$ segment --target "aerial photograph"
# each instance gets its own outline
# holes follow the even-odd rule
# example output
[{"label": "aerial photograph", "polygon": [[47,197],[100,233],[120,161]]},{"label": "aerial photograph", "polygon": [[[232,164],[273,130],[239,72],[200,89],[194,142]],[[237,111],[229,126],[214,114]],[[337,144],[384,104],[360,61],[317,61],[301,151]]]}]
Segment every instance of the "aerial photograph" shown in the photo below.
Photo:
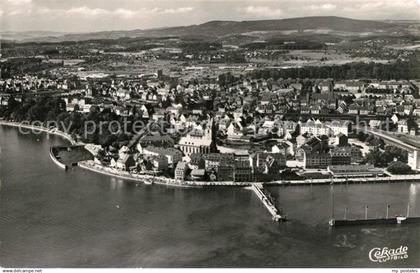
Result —
[{"label": "aerial photograph", "polygon": [[227,272],[232,269],[325,270],[349,269],[354,271],[378,269],[385,272],[419,272],[420,264],[420,0],[44,0],[0,0],[0,273],[32,273],[108,269],[123,271],[130,269],[208,269]]}]

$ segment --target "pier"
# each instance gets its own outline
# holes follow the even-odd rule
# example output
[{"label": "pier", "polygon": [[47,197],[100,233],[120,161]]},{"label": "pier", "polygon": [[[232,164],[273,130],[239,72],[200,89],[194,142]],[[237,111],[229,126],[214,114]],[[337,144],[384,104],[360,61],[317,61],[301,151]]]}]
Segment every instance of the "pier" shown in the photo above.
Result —
[{"label": "pier", "polygon": [[411,206],[407,205],[407,211],[405,216],[401,215],[397,215],[393,217],[389,217],[389,211],[390,207],[389,203],[386,207],[386,216],[384,217],[368,218],[368,205],[365,206],[365,216],[363,220],[362,218],[356,219],[347,219],[347,213],[349,209],[345,208],[344,215],[344,219],[334,219],[334,199],[332,196],[332,206],[331,217],[329,221],[329,225],[333,227],[342,226],[368,225],[385,225],[383,224],[391,225],[391,224],[395,225],[415,223],[420,223],[420,217],[410,217],[410,207]]},{"label": "pier", "polygon": [[339,220],[331,219],[329,223],[332,226],[344,226],[365,225],[371,225],[398,224],[420,223],[420,217],[412,217],[396,216],[398,217],[390,218],[383,218],[361,219],[350,219],[346,220],[346,219]]},{"label": "pier", "polygon": [[277,222],[286,220],[286,217],[280,214],[279,210],[275,206],[273,198],[266,193],[264,189],[264,187],[262,183],[253,183],[251,187],[251,188],[257,196],[262,202],[268,211],[272,216],[273,221]]}]

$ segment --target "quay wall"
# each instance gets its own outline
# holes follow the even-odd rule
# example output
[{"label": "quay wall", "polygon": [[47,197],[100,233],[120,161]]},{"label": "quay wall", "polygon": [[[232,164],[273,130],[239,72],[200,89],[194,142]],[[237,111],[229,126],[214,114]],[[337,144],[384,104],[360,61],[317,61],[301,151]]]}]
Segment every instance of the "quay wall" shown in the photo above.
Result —
[{"label": "quay wall", "polygon": [[[134,181],[159,184],[183,187],[211,187],[215,186],[230,187],[246,187],[251,186],[254,182],[217,181],[184,181],[180,183],[174,179],[160,176],[155,176],[143,174],[134,174],[127,172],[120,171],[115,169],[103,166],[99,166],[93,162],[85,161],[77,164],[82,168],[92,171],[120,178]],[[270,186],[312,185],[335,184],[368,183],[381,183],[404,182],[420,182],[420,174],[413,175],[395,175],[391,177],[350,178],[317,179],[295,180],[282,180],[269,182],[265,182],[262,184]],[[22,123],[0,120],[0,125],[9,126],[44,132],[49,134],[53,134],[61,137],[67,140],[73,145],[79,144],[83,145],[85,143],[75,141],[71,135],[65,133],[55,128],[54,129]],[[51,157],[51,151],[50,156],[53,161],[55,157]],[[57,159],[55,159],[56,164]]]},{"label": "quay wall", "polygon": [[359,178],[343,178],[317,179],[295,180],[287,180],[267,182],[263,184],[270,185],[308,185],[335,184],[368,183],[377,183],[406,182],[404,181],[411,182],[420,182],[420,174],[414,174],[410,175],[394,175],[390,177],[381,177]]},{"label": "quay wall", "polygon": [[90,160],[78,162],[78,166],[84,169],[98,173],[119,178],[132,181],[140,182],[148,184],[155,184],[175,186],[182,187],[191,187],[192,185],[180,183],[175,181],[175,179],[157,176],[148,175],[144,174],[133,174],[126,171],[118,170],[108,167],[98,165],[93,161]]},{"label": "quay wall", "polygon": [[51,159],[56,165],[65,170],[67,170],[67,166],[63,163],[59,161],[56,157],[56,154],[55,156],[53,149],[54,151],[54,147],[51,147],[50,150],[49,155]]}]

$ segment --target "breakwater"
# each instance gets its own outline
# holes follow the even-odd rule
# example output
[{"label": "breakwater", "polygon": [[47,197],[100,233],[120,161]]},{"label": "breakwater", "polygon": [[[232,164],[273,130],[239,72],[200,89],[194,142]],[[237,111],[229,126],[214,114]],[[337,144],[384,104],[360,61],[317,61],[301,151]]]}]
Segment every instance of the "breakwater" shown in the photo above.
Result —
[{"label": "breakwater", "polygon": [[49,153],[49,155],[51,159],[56,165],[65,170],[67,170],[68,166],[61,162],[60,162],[57,156],[57,152],[55,148],[56,147],[51,147]]}]

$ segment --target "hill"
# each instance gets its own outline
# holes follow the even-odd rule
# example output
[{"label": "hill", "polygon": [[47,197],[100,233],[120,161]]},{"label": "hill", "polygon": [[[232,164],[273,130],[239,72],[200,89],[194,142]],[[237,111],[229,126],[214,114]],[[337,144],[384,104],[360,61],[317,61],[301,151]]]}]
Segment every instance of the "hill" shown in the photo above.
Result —
[{"label": "hill", "polygon": [[[273,33],[277,32],[282,34],[293,33],[301,33],[321,31],[324,33],[329,33],[345,35],[349,33],[354,34],[376,34],[380,33],[384,34],[401,35],[407,34],[407,30],[404,25],[396,22],[391,22],[360,20],[330,16],[320,16],[318,17],[310,17],[270,20],[242,21],[212,21],[198,25],[141,30],[115,31],[108,31],[88,33],[78,33],[46,36],[32,37],[28,39],[14,39],[26,42],[30,41],[43,42],[79,41],[86,40],[113,39],[128,37],[132,38],[137,37],[165,37],[172,36],[176,37],[195,36],[205,36],[213,38],[220,38],[226,36],[242,34],[246,35],[257,33]],[[10,34],[7,39],[12,39]]]},{"label": "hill", "polygon": [[293,31],[302,32],[306,30],[323,29],[328,29],[333,31],[354,32],[358,33],[367,32],[387,31],[398,28],[397,24],[375,21],[359,20],[337,17],[323,17],[308,17],[272,20],[244,21],[239,22],[235,21],[213,21],[198,25],[183,27],[178,27],[155,30],[147,30],[144,34],[155,35],[167,35],[172,34],[177,36],[203,34],[211,36],[220,36],[261,31]]}]

